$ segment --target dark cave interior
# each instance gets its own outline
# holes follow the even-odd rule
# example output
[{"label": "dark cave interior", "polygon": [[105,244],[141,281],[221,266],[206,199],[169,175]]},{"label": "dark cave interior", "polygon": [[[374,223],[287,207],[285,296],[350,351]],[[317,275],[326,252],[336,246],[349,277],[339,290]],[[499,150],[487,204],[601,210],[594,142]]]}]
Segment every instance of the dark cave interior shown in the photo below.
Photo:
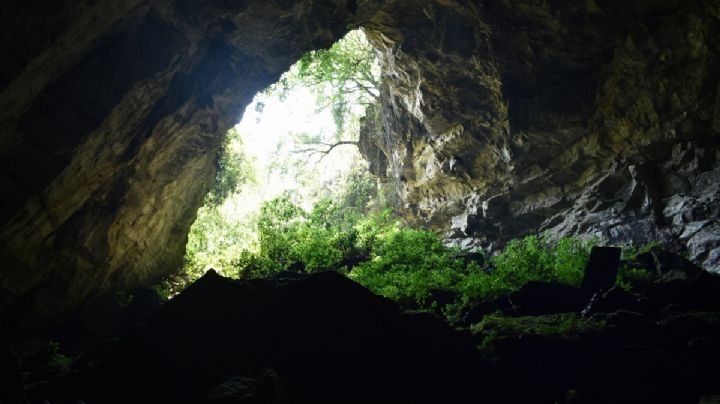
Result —
[{"label": "dark cave interior", "polygon": [[[587,0],[489,0],[248,0],[8,1],[2,7],[0,30],[0,186],[4,190],[0,216],[0,403],[204,402],[209,403],[624,402],[710,403],[720,401],[720,385],[713,371],[720,358],[720,8],[716,0]],[[506,296],[469,303],[452,327],[432,313],[409,311],[337,273],[302,274],[283,272],[270,278],[236,281],[210,272],[165,304],[150,287],[181,268],[188,232],[216,173],[215,158],[224,136],[256,93],[271,84],[308,50],[328,47],[350,30],[361,26],[380,59],[381,82],[377,121],[366,120],[357,146],[373,173],[395,184],[402,205],[398,214],[412,227],[430,229],[464,250],[494,249],[527,234],[601,238],[611,245],[658,244],[632,261],[657,277],[632,292],[614,286],[621,259],[619,249],[599,246],[592,252],[580,287],[533,281]]]}]

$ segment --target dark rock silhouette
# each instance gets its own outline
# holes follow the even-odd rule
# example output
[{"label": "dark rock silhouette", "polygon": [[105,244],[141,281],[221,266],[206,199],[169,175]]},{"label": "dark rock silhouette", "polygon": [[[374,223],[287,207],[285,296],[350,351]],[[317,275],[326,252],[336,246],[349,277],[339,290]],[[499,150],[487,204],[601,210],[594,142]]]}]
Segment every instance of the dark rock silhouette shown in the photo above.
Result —
[{"label": "dark rock silhouette", "polygon": [[[31,402],[150,403],[161,402],[202,403],[386,403],[485,402],[491,403],[544,402],[600,403],[615,402],[696,403],[701,396],[718,393],[719,389],[713,370],[720,357],[720,300],[716,292],[718,276],[710,274],[702,281],[713,289],[694,290],[692,295],[678,293],[662,295],[645,290],[634,293],[613,288],[599,295],[581,316],[582,297],[561,296],[571,287],[537,283],[512,294],[511,303],[503,316],[493,312],[471,323],[475,342],[466,331],[456,331],[431,314],[405,314],[392,302],[375,295],[344,276],[333,272],[249,281],[232,281],[211,272],[145,319],[119,341],[82,354],[70,373],[25,387]],[[17,358],[5,367],[18,376]],[[714,306],[698,306],[697,302],[713,302]],[[550,291],[562,292],[553,298]]]},{"label": "dark rock silhouette", "polygon": [[245,395],[259,402],[341,402],[459,402],[474,395],[476,382],[484,377],[479,356],[470,338],[456,333],[439,319],[426,314],[406,315],[393,303],[372,293],[342,275],[332,272],[308,276],[301,280],[278,282],[272,280],[237,282],[209,272],[126,337],[100,365],[62,381],[56,387],[33,393],[33,399],[54,402],[73,402],[80,400],[90,403],[220,402]]},{"label": "dark rock silhouette", "polygon": [[582,282],[581,288],[590,293],[609,290],[610,288],[614,287],[618,273],[618,268],[620,263],[621,249],[614,247],[593,247],[587,264]]},{"label": "dark rock silhouette", "polygon": [[214,157],[227,129],[236,123],[252,96],[275,80],[307,50],[329,46],[351,28],[361,25],[379,52],[383,73],[380,104],[365,122],[359,144],[374,173],[396,184],[405,220],[438,230],[463,247],[497,248],[514,237],[546,230],[555,235],[597,235],[609,241],[641,244],[656,240],[712,271],[720,267],[718,135],[720,129],[717,63],[720,53],[718,12],[714,1],[573,2],[558,0],[535,3],[514,0],[505,2],[377,0],[252,0],[240,2],[171,0],[118,2],[110,0],[56,3],[7,0],[1,18],[3,64],[0,70],[0,182],[4,190],[0,213],[0,321],[7,325],[31,327],[59,320],[89,299],[151,283],[180,268],[188,230],[215,174]]}]

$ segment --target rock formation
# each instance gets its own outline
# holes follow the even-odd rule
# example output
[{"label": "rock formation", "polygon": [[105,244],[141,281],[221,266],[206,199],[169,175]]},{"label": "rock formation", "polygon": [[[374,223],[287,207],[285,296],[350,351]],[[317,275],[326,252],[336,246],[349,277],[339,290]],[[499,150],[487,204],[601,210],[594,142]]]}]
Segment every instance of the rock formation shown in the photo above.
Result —
[{"label": "rock formation", "polygon": [[511,238],[549,230],[551,234],[596,236],[614,243],[646,243],[654,240],[671,245],[708,269],[720,269],[719,181],[720,87],[720,16],[717,2],[650,1],[620,2],[596,1],[498,1],[482,2],[442,1],[419,4],[400,0],[386,2],[368,26],[368,35],[380,52],[384,74],[383,109],[366,123],[361,149],[377,172],[396,182],[405,205],[405,215],[412,223],[432,226],[461,246],[494,248]]},{"label": "rock formation", "polygon": [[[404,313],[395,303],[372,293],[339,273],[329,272],[309,275],[283,274],[260,280],[240,281],[223,278],[211,271],[175,298],[141,319],[138,325],[77,354],[78,341],[88,341],[88,328],[73,327],[58,343],[73,360],[63,368],[48,366],[37,339],[12,347],[15,358],[0,355],[0,370],[9,383],[0,386],[0,398],[26,395],[27,399],[8,402],[57,403],[434,403],[609,403],[696,403],[719,392],[715,368],[720,357],[720,301],[717,297],[720,277],[686,263],[684,268],[665,273],[637,294],[614,287],[589,299],[587,293],[595,290],[541,282],[532,283],[504,298],[505,306],[488,300],[479,305],[495,304],[494,310],[468,324],[469,329],[459,333],[430,313]],[[667,265],[682,258],[658,251]],[[19,375],[26,375],[23,389]],[[119,311],[135,311],[129,306]]]},{"label": "rock formation", "polygon": [[189,228],[214,176],[217,150],[224,133],[241,119],[242,111],[256,93],[271,83],[307,50],[330,45],[373,8],[370,1],[359,11],[354,1],[303,1],[201,2],[171,1],[12,2],[4,5],[2,28],[3,60],[7,60],[0,77],[0,156],[3,202],[0,211],[0,312],[31,313],[35,320],[61,313],[87,298],[111,290],[149,282],[180,268]]},{"label": "rock formation", "polygon": [[381,55],[384,72],[383,103],[361,141],[375,172],[387,175],[398,185],[410,222],[432,226],[469,245],[499,243],[524,233],[551,230],[558,234],[598,234],[615,241],[662,239],[683,247],[694,261],[715,269],[720,258],[718,212],[718,134],[720,130],[720,10],[716,1],[640,0],[634,2],[549,0],[544,2],[509,0],[478,2],[463,0],[273,0],[223,1],[157,0],[54,2],[12,0],[4,4],[0,28],[4,64],[0,70],[0,183],[4,191],[0,217],[0,316],[32,324],[62,314],[84,300],[105,292],[150,282],[179,268],[189,227],[214,176],[216,155],[223,133],[236,122],[255,93],[272,82],[306,50],[330,45],[350,28],[363,25]]}]

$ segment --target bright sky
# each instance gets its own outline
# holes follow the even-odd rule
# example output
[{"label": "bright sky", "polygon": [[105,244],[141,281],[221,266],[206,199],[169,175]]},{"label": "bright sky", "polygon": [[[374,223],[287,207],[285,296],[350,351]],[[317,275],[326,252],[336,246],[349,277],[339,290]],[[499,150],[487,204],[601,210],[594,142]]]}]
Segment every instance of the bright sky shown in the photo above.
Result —
[{"label": "bright sky", "polygon": [[[298,87],[290,92],[284,102],[277,97],[258,94],[246,110],[242,120],[236,127],[243,136],[246,151],[255,155],[260,159],[264,159],[265,164],[269,163],[269,157],[275,150],[279,142],[291,132],[323,133],[332,134],[335,126],[330,111],[323,111],[319,114],[316,113],[315,97],[308,88]],[[263,102],[265,106],[261,114],[256,111],[257,102]]]},{"label": "bright sky", "polygon": [[[316,111],[317,105],[315,95],[306,87],[297,87],[289,92],[285,99],[260,93],[246,109],[241,122],[236,126],[242,138],[242,148],[247,157],[253,160],[257,179],[256,183],[243,186],[238,194],[228,198],[222,208],[223,215],[230,221],[244,221],[259,210],[261,203],[274,198],[286,191],[291,191],[298,195],[304,208],[309,209],[322,193],[337,185],[338,178],[351,167],[354,161],[359,158],[356,148],[349,146],[341,146],[319,161],[316,155],[307,162],[308,156],[304,154],[294,153],[297,148],[290,133],[306,133],[310,135],[321,135],[325,138],[332,139],[336,129],[330,110]],[[287,164],[287,173],[271,165],[273,161],[286,162],[296,162],[296,164]],[[258,102],[264,103],[261,113],[255,110]],[[298,182],[304,178],[306,183]]]},{"label": "bright sky", "polygon": [[[328,143],[335,141],[336,124],[328,107],[318,113],[318,104],[314,90],[304,87],[299,83],[294,84],[282,100],[277,91],[258,94],[244,112],[242,121],[236,126],[240,139],[231,138],[226,150],[247,162],[240,166],[252,164],[255,182],[241,185],[219,208],[221,222],[219,228],[207,227],[211,233],[208,246],[197,252],[196,263],[208,267],[223,267],[219,260],[228,254],[217,249],[226,248],[224,229],[229,230],[228,237],[233,238],[232,250],[254,250],[257,246],[256,221],[262,203],[289,191],[305,210],[309,210],[319,198],[337,194],[351,169],[363,163],[355,146],[338,146],[323,158],[295,152],[299,148],[306,148],[310,146],[295,144],[297,134],[306,134],[312,138],[319,138]],[[356,133],[359,128],[359,117],[364,110],[359,101],[351,107],[353,111],[346,119],[345,126],[346,133]],[[235,229],[244,229],[242,241],[236,241]],[[203,223],[215,223],[215,217]],[[259,113],[258,105],[264,106]],[[198,214],[203,214],[204,206]]]}]

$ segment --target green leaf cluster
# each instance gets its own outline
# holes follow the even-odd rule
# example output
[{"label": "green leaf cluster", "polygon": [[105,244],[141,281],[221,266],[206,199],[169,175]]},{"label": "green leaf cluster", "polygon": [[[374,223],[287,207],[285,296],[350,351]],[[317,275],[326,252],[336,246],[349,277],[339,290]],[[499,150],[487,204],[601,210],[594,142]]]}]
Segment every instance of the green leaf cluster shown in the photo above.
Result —
[{"label": "green leaf cluster", "polygon": [[206,205],[219,206],[242,184],[250,183],[255,181],[255,175],[252,163],[242,150],[242,144],[241,137],[237,129],[233,128],[228,131],[218,152],[216,159],[216,175],[209,192],[206,197]]},{"label": "green leaf cluster", "polygon": [[463,280],[468,269],[462,260],[454,256],[455,251],[444,246],[436,234],[428,230],[420,230],[404,228],[382,234],[373,245],[370,260],[362,263],[350,274],[351,278],[379,294],[407,305],[417,305],[421,308],[429,308],[431,290],[456,290]]},{"label": "green leaf cluster", "polygon": [[[295,270],[309,273],[327,270],[349,270],[357,263],[365,260],[378,234],[395,226],[395,220],[387,213],[374,213],[366,216],[361,209],[353,206],[345,206],[341,202],[323,198],[308,211],[301,208],[288,193],[263,204],[258,221],[259,247],[257,253],[246,253],[245,260],[236,262],[239,270],[246,277],[264,276],[283,270]],[[250,267],[247,262],[254,263]]]},{"label": "green leaf cluster", "polygon": [[652,249],[661,246],[657,241],[652,241],[646,244],[638,246],[629,246],[623,249],[622,254],[622,262],[618,272],[617,285],[627,290],[635,290],[643,286],[657,276],[653,273],[643,268],[634,268],[627,263],[635,260],[638,255],[649,252]]},{"label": "green leaf cluster", "polygon": [[[317,98],[318,110],[330,110],[336,125],[336,140],[355,137],[345,133],[348,120],[357,115],[353,108],[359,105],[366,106],[375,102],[378,98],[379,66],[374,50],[361,30],[354,30],[328,48],[310,51],[303,55],[296,65],[275,84],[265,91],[269,94],[277,94],[281,99],[287,96],[292,89],[303,87],[311,89]],[[321,142],[303,142],[307,144],[315,144]]]},{"label": "green leaf cluster", "polygon": [[493,259],[494,268],[493,272],[499,283],[510,286],[519,285],[532,281],[556,282],[579,286],[583,276],[585,266],[589,257],[592,246],[597,244],[597,240],[584,240],[573,238],[562,238],[554,242],[548,236],[541,237],[532,235],[521,239],[511,240],[500,254]]},{"label": "green leaf cluster", "polygon": [[377,293],[405,304],[414,304],[423,309],[433,309],[432,292],[438,290],[448,292],[455,295],[459,304],[474,300],[490,298],[509,293],[532,281],[556,282],[579,285],[593,242],[569,238],[552,241],[548,238],[533,236],[511,241],[501,253],[491,259],[489,265],[482,268],[476,263],[463,260],[456,249],[445,246],[436,234],[428,230],[402,229],[381,239],[372,252],[372,259],[360,265],[349,276]]},{"label": "green leaf cluster", "polygon": [[602,331],[607,324],[604,320],[596,318],[583,318],[577,313],[563,313],[541,316],[513,317],[507,317],[497,314],[485,316],[482,321],[471,326],[470,331],[478,340],[480,352],[487,355],[493,355],[497,342],[503,338],[519,338],[530,335],[542,336],[548,338],[576,338],[584,335],[596,333]]}]

